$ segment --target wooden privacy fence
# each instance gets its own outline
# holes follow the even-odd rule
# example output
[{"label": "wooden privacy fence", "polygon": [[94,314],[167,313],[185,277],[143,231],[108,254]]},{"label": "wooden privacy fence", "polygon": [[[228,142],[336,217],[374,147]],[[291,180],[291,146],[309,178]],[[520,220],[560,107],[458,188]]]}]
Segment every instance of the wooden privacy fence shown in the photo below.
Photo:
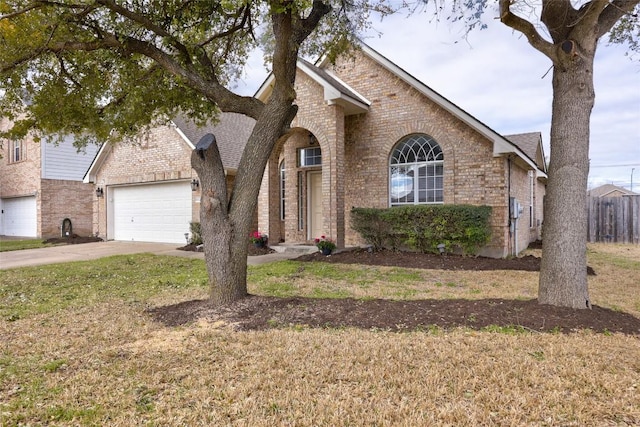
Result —
[{"label": "wooden privacy fence", "polygon": [[624,196],[607,198],[587,197],[588,229],[588,242],[594,242],[617,243],[627,243],[640,244],[640,196]]}]

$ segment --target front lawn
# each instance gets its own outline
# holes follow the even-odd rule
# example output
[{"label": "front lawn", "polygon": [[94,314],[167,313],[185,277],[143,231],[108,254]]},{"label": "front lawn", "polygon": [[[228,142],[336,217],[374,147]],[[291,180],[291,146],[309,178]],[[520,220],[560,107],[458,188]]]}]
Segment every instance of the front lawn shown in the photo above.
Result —
[{"label": "front lawn", "polygon": [[0,252],[28,249],[40,248],[48,246],[42,239],[27,239],[23,240],[4,240],[0,241]]},{"label": "front lawn", "polygon": [[[206,274],[202,260],[142,254],[112,257],[102,260],[0,271],[0,425],[100,426],[159,425],[317,426],[424,425],[640,425],[640,340],[638,336],[584,331],[565,334],[499,327],[484,330],[431,328],[403,333],[352,328],[312,328],[300,323],[266,330],[242,332],[223,322],[197,321],[188,325],[170,328],[153,320],[148,309],[207,296]],[[427,270],[300,263],[292,261],[249,268],[250,293],[261,295],[406,299],[495,298],[529,299],[535,297],[537,272],[482,272]],[[590,246],[589,262],[598,274],[589,278],[593,304],[640,316],[640,247]]]}]

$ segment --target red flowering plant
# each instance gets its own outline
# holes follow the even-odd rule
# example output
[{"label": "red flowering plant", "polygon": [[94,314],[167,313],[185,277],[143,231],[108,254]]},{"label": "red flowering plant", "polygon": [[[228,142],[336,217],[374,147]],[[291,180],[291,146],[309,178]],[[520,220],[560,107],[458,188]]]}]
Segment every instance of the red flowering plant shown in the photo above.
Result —
[{"label": "red flowering plant", "polygon": [[333,251],[336,247],[336,246],[335,242],[323,235],[319,238],[315,238],[314,242],[318,249],[322,251],[326,249],[326,250]]},{"label": "red flowering plant", "polygon": [[251,235],[250,240],[252,243],[257,244],[261,244],[266,245],[268,240],[268,238],[267,234],[258,231],[254,231]]}]

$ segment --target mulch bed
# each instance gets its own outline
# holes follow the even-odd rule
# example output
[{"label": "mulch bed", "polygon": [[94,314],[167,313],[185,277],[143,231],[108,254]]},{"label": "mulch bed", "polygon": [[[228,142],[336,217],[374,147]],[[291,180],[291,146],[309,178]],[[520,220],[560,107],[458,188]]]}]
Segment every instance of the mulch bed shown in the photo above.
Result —
[{"label": "mulch bed", "polygon": [[441,328],[466,327],[472,329],[511,327],[538,332],[568,333],[576,330],[589,329],[595,332],[617,332],[640,336],[640,319],[628,314],[596,306],[589,310],[577,310],[538,304],[536,300],[508,300],[500,299],[466,300],[462,299],[399,301],[378,299],[373,300],[343,299],[281,298],[250,295],[246,298],[230,306],[213,308],[207,300],[193,300],[174,305],[154,308],[147,311],[154,319],[168,326],[178,326],[204,319],[229,322],[238,330],[263,330],[276,327],[300,326],[322,328],[334,328],[351,327],[399,332],[428,329],[435,326]]},{"label": "mulch bed", "polygon": [[[563,333],[586,329],[601,333],[622,333],[640,336],[640,319],[629,314],[596,306],[591,309],[579,310],[538,304],[536,300],[512,300],[500,299],[466,300],[462,299],[401,301],[378,299],[373,300],[343,299],[281,298],[250,295],[246,298],[229,306],[213,308],[207,300],[196,300],[152,309],[147,312],[156,320],[168,326],[184,325],[202,319],[214,321],[222,320],[232,325],[238,330],[260,330],[294,326],[298,327],[335,328],[351,327],[398,332],[429,329],[435,327],[446,329],[461,327],[474,329],[511,327],[529,331]],[[299,257],[298,261],[313,262],[350,263],[418,268],[460,270],[514,270],[539,271],[540,259],[532,256],[509,259],[496,259],[477,257],[445,256],[400,252],[369,252],[365,250],[339,252],[329,257],[316,253]],[[590,268],[590,274],[596,273]]]},{"label": "mulch bed", "polygon": [[[329,256],[325,256],[318,252],[301,256],[295,260],[299,261],[373,265],[386,266],[394,266],[406,268],[414,268],[448,270],[469,270],[482,271],[505,270],[539,271],[541,259],[531,255],[521,257],[500,259],[484,257],[465,256],[448,254],[442,255],[385,250],[379,251],[370,251],[362,249],[357,249],[338,252]],[[592,267],[587,267],[587,272],[590,276],[596,274]]]},{"label": "mulch bed", "polygon": [[80,244],[87,243],[100,242],[104,240],[98,237],[86,236],[80,236],[76,234],[72,234],[71,236],[63,237],[50,238],[44,241],[45,244]]},{"label": "mulch bed", "polygon": [[[259,256],[268,254],[276,252],[274,250],[266,246],[262,247],[257,247],[253,244],[248,245],[248,256]],[[202,248],[198,249],[198,245],[189,244],[182,247],[177,248],[177,250],[190,251],[199,252],[203,252]]]},{"label": "mulch bed", "polygon": [[[377,299],[373,300],[343,299],[281,298],[250,295],[233,305],[213,308],[207,300],[196,300],[151,309],[147,312],[156,320],[168,326],[189,324],[199,319],[222,320],[232,325],[238,330],[259,330],[282,327],[342,328],[347,327],[398,332],[429,329],[435,327],[446,329],[461,327],[473,329],[512,327],[538,332],[568,332],[587,329],[601,333],[621,333],[640,336],[640,319],[629,314],[596,306],[589,310],[577,310],[538,304],[536,300],[511,300],[499,299],[467,300],[461,299],[401,301]],[[505,259],[412,253],[408,252],[353,250],[339,252],[329,256],[316,253],[299,257],[297,261],[392,266],[408,268],[451,270],[511,270],[540,271],[540,259],[533,256]],[[53,238],[44,241],[50,244],[76,244],[103,241],[97,237],[74,236]],[[274,252],[269,248],[260,248],[250,245],[248,249],[252,257]],[[193,244],[177,249],[198,250]],[[596,273],[588,266],[588,275]]]}]

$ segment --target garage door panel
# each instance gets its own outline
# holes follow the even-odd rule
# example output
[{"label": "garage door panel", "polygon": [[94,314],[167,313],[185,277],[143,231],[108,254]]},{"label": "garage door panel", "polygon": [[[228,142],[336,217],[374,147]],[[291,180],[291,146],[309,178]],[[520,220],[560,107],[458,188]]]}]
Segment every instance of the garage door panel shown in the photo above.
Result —
[{"label": "garage door panel", "polygon": [[117,187],[113,189],[114,225],[114,240],[125,240],[174,243],[185,243],[184,233],[189,232],[189,223],[192,218],[192,212],[191,203],[192,193],[188,182],[169,183],[123,187]]},{"label": "garage door panel", "polygon": [[37,237],[37,217],[36,196],[29,196],[27,197],[10,198],[2,200],[2,229],[0,233],[9,236],[33,237]]}]

